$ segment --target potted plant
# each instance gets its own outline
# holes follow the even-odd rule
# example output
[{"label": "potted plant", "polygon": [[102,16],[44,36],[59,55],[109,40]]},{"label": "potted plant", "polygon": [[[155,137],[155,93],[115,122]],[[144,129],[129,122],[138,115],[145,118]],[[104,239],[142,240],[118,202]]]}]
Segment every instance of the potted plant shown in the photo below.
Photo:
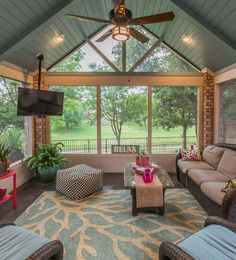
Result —
[{"label": "potted plant", "polygon": [[39,145],[38,151],[36,155],[29,157],[26,161],[26,166],[32,170],[38,171],[37,172],[44,183],[45,182],[53,181],[55,180],[57,171],[67,163],[69,161],[61,154],[63,145],[62,143],[57,143],[55,144],[43,144]]},{"label": "potted plant", "polygon": [[136,165],[139,166],[145,167],[146,166],[150,165],[150,159],[147,155],[145,151],[146,150],[141,150],[137,156],[136,157]]},{"label": "potted plant", "polygon": [[5,143],[0,143],[0,176],[3,176],[5,172],[9,167],[10,165],[10,161],[9,163],[8,158],[13,149],[13,148]]}]

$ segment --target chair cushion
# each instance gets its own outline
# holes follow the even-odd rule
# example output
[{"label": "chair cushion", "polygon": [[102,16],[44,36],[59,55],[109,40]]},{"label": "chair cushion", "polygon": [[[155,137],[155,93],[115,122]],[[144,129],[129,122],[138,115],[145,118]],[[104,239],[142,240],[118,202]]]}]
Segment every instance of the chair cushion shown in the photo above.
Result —
[{"label": "chair cushion", "polygon": [[226,194],[226,193],[221,191],[227,183],[228,182],[203,182],[200,187],[202,192],[210,199],[219,205],[223,206],[223,200]]},{"label": "chair cushion", "polygon": [[177,246],[189,254],[195,259],[208,260],[236,259],[236,248],[235,244],[236,238],[236,234],[230,230],[222,226],[218,225],[210,225],[199,231],[195,233],[188,238],[180,242]]},{"label": "chair cushion", "polygon": [[209,145],[211,146],[207,146],[203,151],[202,156],[203,160],[212,166],[216,169],[218,167],[219,161],[220,161],[225,150],[224,148],[215,146],[213,145]]},{"label": "chair cushion", "polygon": [[231,179],[236,178],[236,151],[234,151],[226,149],[219,163],[217,170],[221,172],[225,175]]},{"label": "chair cushion", "polygon": [[27,258],[31,255],[38,249],[49,242],[51,241],[41,236],[30,231],[24,229],[20,227],[12,226],[5,226],[7,227],[0,228],[0,259],[3,260],[22,260]]},{"label": "chair cushion", "polygon": [[199,169],[214,170],[214,168],[208,164],[202,161],[184,161],[181,159],[178,160],[178,165],[182,172],[186,174],[187,173],[189,169]]},{"label": "chair cushion", "polygon": [[215,170],[207,170],[193,169],[189,169],[188,174],[189,178],[191,178],[194,182],[200,186],[203,182],[215,181],[218,182],[227,182],[228,180],[228,178],[226,176],[219,172]]}]

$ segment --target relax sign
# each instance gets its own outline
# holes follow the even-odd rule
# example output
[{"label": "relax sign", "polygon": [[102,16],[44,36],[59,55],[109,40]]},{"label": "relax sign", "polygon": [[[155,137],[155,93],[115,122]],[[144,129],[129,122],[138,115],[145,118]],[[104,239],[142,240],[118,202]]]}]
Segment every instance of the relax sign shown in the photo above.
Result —
[{"label": "relax sign", "polygon": [[135,154],[139,153],[139,145],[111,145],[111,148],[112,154]]}]

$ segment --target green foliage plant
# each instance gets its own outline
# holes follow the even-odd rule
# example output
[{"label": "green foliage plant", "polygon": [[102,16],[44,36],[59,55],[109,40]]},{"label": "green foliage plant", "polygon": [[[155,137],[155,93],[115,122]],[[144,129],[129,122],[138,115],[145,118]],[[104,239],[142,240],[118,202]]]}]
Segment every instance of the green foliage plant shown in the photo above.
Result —
[{"label": "green foliage plant", "polygon": [[4,169],[3,170],[7,169],[8,167],[8,157],[9,155],[12,151],[12,147],[7,145],[6,143],[0,143],[0,160],[1,164]]},{"label": "green foliage plant", "polygon": [[62,143],[58,143],[54,144],[42,144],[39,146],[37,154],[30,157],[26,160],[26,166],[32,170],[37,170],[40,168],[48,168],[57,166],[60,168],[64,167],[68,160],[61,154],[63,145]]}]

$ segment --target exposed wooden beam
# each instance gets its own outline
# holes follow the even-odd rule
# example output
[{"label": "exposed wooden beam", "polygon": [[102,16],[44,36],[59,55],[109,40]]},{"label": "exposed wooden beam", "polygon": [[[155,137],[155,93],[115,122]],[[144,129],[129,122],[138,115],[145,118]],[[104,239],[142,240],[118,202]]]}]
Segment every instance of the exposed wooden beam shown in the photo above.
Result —
[{"label": "exposed wooden beam", "polygon": [[51,86],[57,85],[64,86],[93,86],[97,85],[106,86],[151,86],[157,85],[164,86],[200,86],[203,82],[203,78],[202,73],[145,73],[133,72],[129,73],[117,72],[108,72],[104,73],[100,72],[95,73],[93,72],[47,72],[45,75],[45,84]]},{"label": "exposed wooden beam", "polygon": [[[201,72],[201,70],[198,66],[193,63],[179,52],[174,48],[164,41],[164,38],[162,41],[162,44],[172,51],[181,59],[197,71],[200,72]],[[143,26],[141,27],[156,38],[159,39],[160,37],[154,33],[145,26]]]},{"label": "exposed wooden beam", "polygon": [[122,72],[126,72],[126,41],[123,41],[122,44]]},{"label": "exposed wooden beam", "polygon": [[31,75],[27,72],[25,70],[11,67],[9,65],[1,64],[0,65],[0,76],[15,80],[26,83],[27,84],[33,84],[33,76]]},{"label": "exposed wooden beam", "polygon": [[156,48],[159,47],[162,41],[162,39],[158,39],[153,45],[139,60],[130,68],[129,72],[133,72],[136,68],[144,62]]},{"label": "exposed wooden beam", "polygon": [[224,34],[219,31],[208,23],[205,19],[198,14],[194,12],[194,11],[187,7],[187,5],[178,0],[168,0],[171,2],[183,13],[189,17],[193,23],[199,26],[214,36],[219,39],[230,47],[235,51],[236,49],[236,44]]},{"label": "exposed wooden beam", "polygon": [[40,19],[24,32],[20,34],[0,49],[0,60],[4,59],[4,57],[6,57],[11,53],[23,46],[37,33],[41,30],[48,25],[58,17],[60,16],[65,8],[66,7],[74,1],[75,0],[65,0],[58,4],[56,8],[53,8],[51,12],[47,13],[42,19]]},{"label": "exposed wooden beam", "polygon": [[101,105],[101,86],[97,86],[96,91],[97,91],[96,95],[97,99],[97,153],[100,154],[102,153],[102,146],[101,137],[102,139],[101,132],[101,120],[102,116]]},{"label": "exposed wooden beam", "polygon": [[152,154],[152,86],[148,86],[148,141],[147,148],[148,148],[147,150],[149,154]]},{"label": "exposed wooden beam", "polygon": [[117,68],[117,67],[114,63],[113,64],[110,60],[101,50],[97,48],[97,46],[93,44],[90,40],[91,39],[86,39],[86,42],[95,50],[98,55],[102,57],[107,64],[117,72],[120,72],[119,68]]},{"label": "exposed wooden beam", "polygon": [[223,73],[216,76],[215,77],[215,84],[219,84],[222,83],[226,81],[232,80],[236,78],[236,68],[233,68],[229,70],[224,72]]},{"label": "exposed wooden beam", "polygon": [[[59,63],[61,62],[71,55],[77,50],[80,48],[81,48],[86,44],[86,40],[85,38],[82,42],[77,45],[72,49],[69,51],[64,55],[57,60],[52,64],[45,69],[49,70],[51,69]],[[103,31],[109,26],[107,25],[104,26],[96,31],[95,33],[91,34],[88,38],[91,40]]]}]

